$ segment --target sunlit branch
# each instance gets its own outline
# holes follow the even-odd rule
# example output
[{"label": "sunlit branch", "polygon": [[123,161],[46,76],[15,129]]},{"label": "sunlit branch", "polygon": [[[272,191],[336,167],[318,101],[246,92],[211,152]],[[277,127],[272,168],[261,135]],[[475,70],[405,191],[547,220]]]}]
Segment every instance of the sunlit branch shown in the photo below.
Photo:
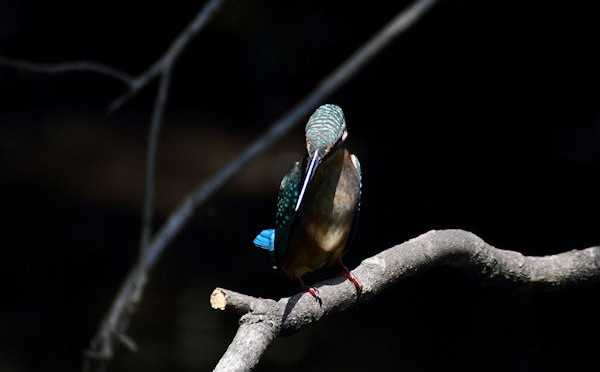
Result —
[{"label": "sunlit branch", "polygon": [[213,308],[243,314],[240,319],[240,326],[233,340],[216,366],[215,371],[248,371],[255,367],[270,344],[282,333],[296,331],[320,320],[326,316],[369,300],[391,285],[405,278],[422,273],[434,267],[447,266],[465,270],[481,280],[514,287],[523,290],[553,290],[600,281],[600,246],[579,250],[573,250],[555,255],[539,257],[525,256],[518,252],[494,248],[472,233],[461,230],[432,231],[393,247],[363,261],[352,273],[359,279],[363,287],[362,294],[358,298],[354,286],[350,281],[335,278],[315,284],[319,291],[321,303],[305,292],[278,301],[253,297],[217,287],[213,292],[210,300]]}]

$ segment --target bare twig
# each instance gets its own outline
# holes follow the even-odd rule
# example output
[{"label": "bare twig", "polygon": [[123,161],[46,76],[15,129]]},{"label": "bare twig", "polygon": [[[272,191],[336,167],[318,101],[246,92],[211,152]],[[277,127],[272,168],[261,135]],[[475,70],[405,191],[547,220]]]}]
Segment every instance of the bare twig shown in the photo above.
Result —
[{"label": "bare twig", "polygon": [[356,51],[340,66],[331,74],[322,81],[312,94],[305,98],[305,102],[312,102],[311,96],[316,95],[321,99],[325,96],[329,95],[344,83],[369,61],[392,41],[396,37],[406,31],[428,11],[439,0],[417,0],[403,11],[398,14]]},{"label": "bare twig", "polygon": [[[191,40],[208,22],[225,0],[209,0],[188,25],[173,41],[163,55],[144,72],[135,77],[111,67],[97,63],[84,61],[49,64],[38,63],[22,60],[0,57],[0,65],[44,73],[63,73],[77,71],[89,71],[112,77],[124,83],[129,87],[129,91],[115,100],[109,107],[109,111],[115,110],[145,87],[155,78],[160,76],[160,80],[149,129],[146,163],[145,192],[142,215],[142,223],[140,243],[140,260],[132,269],[121,288],[110,310],[91,343],[90,349],[85,352],[86,357],[106,361],[113,357],[113,341],[119,341],[131,349],[135,349],[135,344],[124,333],[127,327],[128,315],[132,313],[143,291],[146,279],[146,273],[149,269],[144,263],[152,231],[153,207],[155,188],[155,164],[158,142],[158,136],[166,105],[172,70],[176,60]],[[84,369],[90,369],[89,359],[84,362]]]},{"label": "bare twig", "polygon": [[142,73],[134,77],[124,72],[109,66],[94,62],[86,61],[81,61],[57,63],[39,63],[26,60],[8,58],[0,56],[0,65],[41,73],[64,73],[78,71],[93,72],[119,80],[128,86],[129,90],[124,94],[115,99],[109,106],[108,111],[112,112],[120,107],[128,100],[134,96],[155,78],[162,74],[164,75],[171,71],[176,60],[194,36],[205,27],[214,14],[224,2],[224,0],[209,0],[188,25],[173,41],[161,57]]},{"label": "bare twig", "polygon": [[269,299],[256,298],[220,288],[215,289],[211,297],[211,305],[215,308],[244,314],[240,320],[240,326],[234,339],[217,365],[214,371],[247,371],[256,366],[265,350],[281,332],[292,332],[318,321],[327,315],[368,300],[401,279],[421,273],[436,266],[449,266],[463,269],[487,281],[509,283],[522,290],[550,290],[600,281],[600,246],[579,250],[574,250],[555,255],[540,257],[525,256],[518,252],[498,249],[491,246],[472,233],[461,230],[444,230],[429,232],[364,260],[353,272],[360,280],[364,290],[359,298],[352,283],[335,278],[317,284],[322,302],[321,306],[310,295],[303,293],[276,301]]},{"label": "bare twig", "polygon": [[176,37],[162,57],[143,73],[129,82],[129,92],[115,100],[108,109],[111,111],[119,107],[156,77],[160,75],[160,80],[149,129],[146,162],[145,192],[143,206],[140,245],[140,255],[138,261],[131,270],[114,300],[111,308],[102,322],[96,334],[90,343],[90,348],[84,352],[86,357],[83,366],[84,371],[92,368],[92,359],[98,361],[98,369],[104,369],[106,362],[112,358],[114,352],[113,342],[119,341],[131,350],[136,350],[135,343],[125,334],[129,321],[129,317],[134,311],[143,293],[149,269],[146,265],[152,231],[153,210],[155,187],[155,165],[158,143],[158,136],[166,105],[172,70],[177,59],[193,37],[201,30],[223,2],[223,0],[210,0],[181,33]]},{"label": "bare twig", "polygon": [[164,114],[167,99],[171,76],[171,70],[167,70],[161,77],[153,110],[148,136],[148,140],[146,160],[145,187],[145,191],[142,215],[142,224],[140,244],[140,254],[144,255],[149,243],[152,230],[153,210],[155,187],[155,165],[157,153],[159,130]]},{"label": "bare twig", "polygon": [[224,2],[224,0],[209,0],[202,9],[186,27],[173,41],[163,55],[145,71],[141,74],[134,78],[129,87],[129,91],[119,97],[112,102],[109,107],[109,113],[121,107],[127,101],[134,96],[160,74],[171,70],[174,64],[181,53],[189,43],[192,38],[208,24],[208,22]]},{"label": "bare twig", "polygon": [[13,59],[0,56],[0,65],[35,72],[50,74],[70,73],[75,71],[92,72],[110,77],[120,81],[129,86],[133,85],[134,79],[131,75],[109,66],[94,62],[86,61],[80,61],[56,63],[40,63],[19,59]]},{"label": "bare twig", "polygon": [[164,114],[172,72],[176,60],[195,35],[205,26],[225,0],[210,0],[179,35],[175,39],[161,57],[144,72],[135,78],[131,84],[129,92],[116,99],[111,105],[109,109],[111,111],[119,107],[148,84],[154,78],[160,75],[160,80],[155,103],[153,109],[149,131],[146,161],[145,193],[143,207],[140,246],[140,254],[144,255],[148,246],[152,230],[153,210],[155,186],[155,165],[160,127]]}]

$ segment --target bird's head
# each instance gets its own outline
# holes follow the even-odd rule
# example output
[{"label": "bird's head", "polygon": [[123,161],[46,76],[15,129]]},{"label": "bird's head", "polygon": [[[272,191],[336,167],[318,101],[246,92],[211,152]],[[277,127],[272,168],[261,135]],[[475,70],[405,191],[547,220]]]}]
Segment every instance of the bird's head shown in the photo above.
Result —
[{"label": "bird's head", "polygon": [[309,119],[305,129],[306,139],[306,145],[308,156],[304,173],[302,186],[295,209],[297,211],[300,206],[307,187],[315,174],[316,170],[323,160],[344,142],[348,135],[343,112],[339,106],[331,104],[325,104],[318,108]]}]

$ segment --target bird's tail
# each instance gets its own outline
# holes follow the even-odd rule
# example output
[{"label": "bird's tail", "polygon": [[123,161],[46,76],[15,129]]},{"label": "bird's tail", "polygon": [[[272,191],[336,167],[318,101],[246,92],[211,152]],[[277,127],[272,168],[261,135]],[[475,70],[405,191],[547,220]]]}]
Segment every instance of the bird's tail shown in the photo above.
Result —
[{"label": "bird's tail", "polygon": [[257,235],[253,242],[255,246],[272,252],[274,251],[275,231],[274,229],[266,229],[262,231]]}]

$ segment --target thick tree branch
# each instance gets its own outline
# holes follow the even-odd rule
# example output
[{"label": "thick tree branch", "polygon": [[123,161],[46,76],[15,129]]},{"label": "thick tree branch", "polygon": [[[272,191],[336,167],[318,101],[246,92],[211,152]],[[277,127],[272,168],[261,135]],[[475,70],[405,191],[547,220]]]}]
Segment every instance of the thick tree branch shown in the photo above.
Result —
[{"label": "thick tree branch", "polygon": [[342,310],[368,300],[401,279],[422,273],[434,267],[449,266],[465,270],[483,280],[510,284],[522,290],[551,290],[600,281],[600,246],[543,257],[525,256],[518,252],[494,248],[472,233],[461,230],[429,231],[418,237],[388,249],[363,261],[353,272],[364,286],[361,296],[357,297],[354,285],[346,280],[336,278],[317,283],[322,301],[321,306],[309,294],[303,293],[278,300],[256,298],[220,288],[214,290],[210,300],[213,308],[232,311],[243,314],[237,334],[216,367],[214,371],[248,371],[256,366],[265,350],[279,334],[294,331],[318,321],[328,314]]}]

